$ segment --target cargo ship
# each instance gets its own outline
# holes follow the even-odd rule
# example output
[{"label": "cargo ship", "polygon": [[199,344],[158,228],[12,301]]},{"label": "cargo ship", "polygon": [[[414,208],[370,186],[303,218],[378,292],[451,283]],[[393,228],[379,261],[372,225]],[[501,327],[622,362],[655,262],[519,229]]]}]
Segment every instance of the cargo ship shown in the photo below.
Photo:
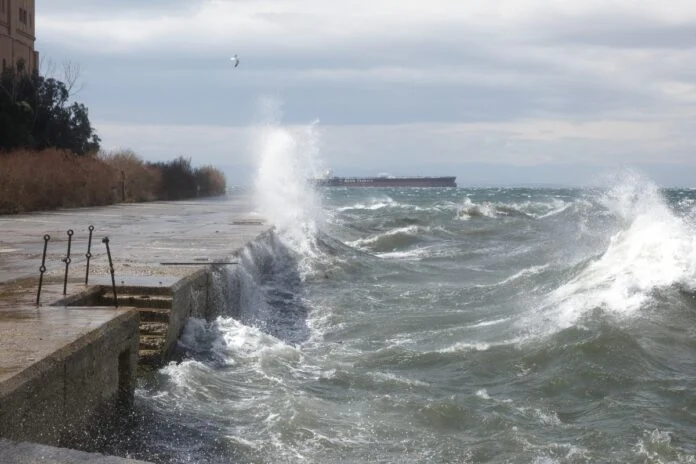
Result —
[{"label": "cargo ship", "polygon": [[367,177],[334,177],[315,178],[312,181],[315,185],[325,187],[425,187],[456,187],[456,176],[429,177],[395,177],[389,176]]}]

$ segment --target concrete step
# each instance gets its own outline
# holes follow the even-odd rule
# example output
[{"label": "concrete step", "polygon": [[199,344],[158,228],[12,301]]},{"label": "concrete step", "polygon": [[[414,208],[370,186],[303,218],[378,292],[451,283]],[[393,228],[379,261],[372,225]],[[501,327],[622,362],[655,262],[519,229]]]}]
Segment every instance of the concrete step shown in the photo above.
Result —
[{"label": "concrete step", "polygon": [[169,326],[166,322],[143,322],[142,320],[139,326],[141,336],[145,335],[149,335],[166,336]]},{"label": "concrete step", "polygon": [[163,361],[163,350],[169,328],[169,319],[171,311],[167,309],[149,308],[138,308],[140,314],[139,357],[139,369],[146,370],[159,367]]},{"label": "concrete step", "polygon": [[160,336],[142,335],[140,337],[139,344],[140,350],[155,350],[161,352],[163,346],[165,342],[165,338]]},{"label": "concrete step", "polygon": [[[117,286],[116,289],[118,295],[122,294],[139,295],[162,296],[171,296],[172,292],[170,287],[164,286],[160,287],[134,286]],[[105,293],[111,292],[112,290],[110,286],[104,286]]]},{"label": "concrete step", "polygon": [[[122,295],[117,295],[119,306],[128,306],[140,308],[153,308],[168,309],[172,307],[172,297],[167,295],[146,295],[120,294]],[[113,306],[114,302],[113,295],[107,293],[100,296],[100,304],[106,306]]]},{"label": "concrete step", "polygon": [[147,308],[138,308],[140,315],[140,319],[141,323],[148,322],[156,322],[169,323],[171,311],[169,309]]}]

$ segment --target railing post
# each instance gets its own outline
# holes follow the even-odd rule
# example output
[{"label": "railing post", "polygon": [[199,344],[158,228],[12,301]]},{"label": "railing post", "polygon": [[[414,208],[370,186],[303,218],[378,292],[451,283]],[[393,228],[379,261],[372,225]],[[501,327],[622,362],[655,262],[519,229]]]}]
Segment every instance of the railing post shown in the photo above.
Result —
[{"label": "railing post", "polygon": [[86,266],[85,285],[88,285],[89,273],[90,264],[90,260],[92,256],[91,251],[91,246],[93,233],[94,229],[95,229],[93,225],[90,225],[88,229],[89,230],[89,234],[88,247],[86,255]]},{"label": "railing post", "polygon": [[114,270],[109,244],[109,237],[105,237],[101,240],[106,246],[111,276],[113,293],[114,297],[115,307],[118,307],[118,303],[116,290]]},{"label": "railing post", "polygon": [[46,258],[47,248],[48,243],[50,240],[50,235],[45,233],[44,237],[44,246],[43,251],[42,262],[40,268],[40,274],[38,288],[36,301],[36,305],[39,306],[40,304],[40,298],[42,287],[44,273],[46,272],[45,262]]},{"label": "railing post", "polygon": [[63,295],[66,295],[67,291],[67,285],[69,265],[70,265],[71,261],[70,255],[71,251],[71,247],[72,237],[74,233],[72,229],[67,230],[68,240],[68,245],[66,257],[62,260],[65,262],[65,269],[64,284]]}]

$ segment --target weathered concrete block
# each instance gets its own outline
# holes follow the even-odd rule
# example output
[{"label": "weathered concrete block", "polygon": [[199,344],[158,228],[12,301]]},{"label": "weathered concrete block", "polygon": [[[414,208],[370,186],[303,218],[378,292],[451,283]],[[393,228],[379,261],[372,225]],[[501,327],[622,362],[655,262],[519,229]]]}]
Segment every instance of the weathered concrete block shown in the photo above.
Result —
[{"label": "weathered concrete block", "polygon": [[[0,383],[0,437],[20,441],[28,441],[57,446],[79,442],[85,432],[99,419],[103,420],[105,414],[117,414],[119,404],[127,405],[132,403],[136,377],[139,315],[135,309],[120,311],[113,316],[104,316],[104,309],[100,309],[103,322],[94,329],[68,339],[66,344],[11,377]],[[76,319],[87,316],[93,308],[76,310],[55,309],[52,311],[82,311],[73,313]]]},{"label": "weathered concrete block", "polygon": [[57,444],[64,426],[63,416],[65,412],[64,395],[65,373],[63,364],[60,360],[52,359],[44,359],[25,370],[22,375],[5,382],[0,388],[0,436],[13,440],[25,440],[29,439],[39,442]]},{"label": "weathered concrete block", "polygon": [[139,338],[138,318],[132,317],[116,321],[94,332],[95,338],[82,348],[66,358],[65,365],[65,413],[64,418],[66,426],[63,432],[61,443],[73,440],[71,436],[78,435],[85,426],[94,423],[96,419],[103,420],[103,414],[118,414],[120,406],[127,406],[132,404],[135,384]]}]

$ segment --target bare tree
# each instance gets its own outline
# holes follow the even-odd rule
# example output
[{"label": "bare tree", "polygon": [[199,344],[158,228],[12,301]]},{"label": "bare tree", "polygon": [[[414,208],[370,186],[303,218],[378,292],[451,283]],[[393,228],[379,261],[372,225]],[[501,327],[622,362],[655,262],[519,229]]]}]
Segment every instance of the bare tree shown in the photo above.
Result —
[{"label": "bare tree", "polygon": [[39,74],[45,76],[54,76],[56,71],[56,67],[54,62],[50,59],[46,60],[42,54],[39,65]]},{"label": "bare tree", "polygon": [[62,72],[59,77],[57,70],[57,65],[51,60],[44,61],[43,56],[40,65],[41,75],[47,78],[54,78],[63,82],[72,98],[85,89],[85,84],[81,80],[81,65],[68,59],[65,59],[62,64]]},{"label": "bare tree", "polygon": [[63,80],[66,85],[68,91],[72,97],[78,94],[84,89],[85,85],[81,80],[81,65],[66,59],[63,63]]}]

